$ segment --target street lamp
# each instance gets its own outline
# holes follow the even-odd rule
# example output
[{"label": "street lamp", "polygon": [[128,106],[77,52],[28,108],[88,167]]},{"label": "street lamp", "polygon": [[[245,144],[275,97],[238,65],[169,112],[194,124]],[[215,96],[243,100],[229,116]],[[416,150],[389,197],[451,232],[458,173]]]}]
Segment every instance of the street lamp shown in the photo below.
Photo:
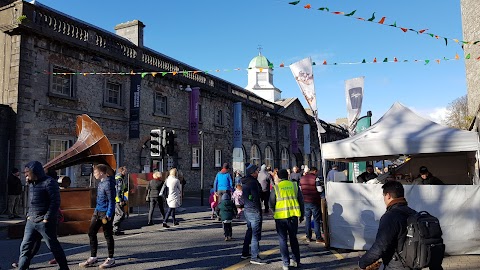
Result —
[{"label": "street lamp", "polygon": [[192,88],[191,90],[190,85],[186,85],[188,86],[183,90],[187,92],[192,92]]},{"label": "street lamp", "polygon": [[199,133],[201,137],[201,162],[200,166],[201,166],[200,170],[201,176],[200,180],[201,190],[201,206],[204,206],[204,163],[204,133],[203,131],[199,131]]}]

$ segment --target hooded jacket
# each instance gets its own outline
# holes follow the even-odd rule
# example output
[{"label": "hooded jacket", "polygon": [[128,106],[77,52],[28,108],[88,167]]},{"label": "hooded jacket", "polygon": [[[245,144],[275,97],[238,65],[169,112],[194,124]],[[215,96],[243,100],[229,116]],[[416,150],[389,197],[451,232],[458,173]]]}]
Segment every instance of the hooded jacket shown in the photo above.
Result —
[{"label": "hooded jacket", "polygon": [[266,192],[266,191],[270,191],[270,186],[271,178],[272,178],[269,172],[266,171],[266,166],[264,165],[262,165],[259,173],[257,179],[261,186],[261,191]]},{"label": "hooded jacket", "polygon": [[232,191],[232,185],[233,181],[227,169],[223,169],[219,172],[218,172],[215,178],[214,185],[215,192],[217,192],[220,190],[227,190]]},{"label": "hooded jacket", "polygon": [[242,198],[244,201],[244,208],[246,211],[250,211],[261,212],[260,192],[261,188],[259,182],[255,178],[250,175],[249,175],[241,179],[242,185]]},{"label": "hooded jacket", "polygon": [[231,199],[228,193],[224,193],[226,194],[223,194],[222,199],[218,206],[218,207],[220,211],[220,216],[222,221],[231,220],[233,219],[234,215],[235,208],[236,208],[234,203]]},{"label": "hooded jacket", "polygon": [[37,223],[45,220],[56,223],[60,205],[60,197],[59,186],[56,180],[46,175],[43,167],[41,163],[37,161],[33,161],[28,163],[25,167],[29,169],[37,177],[36,181],[29,183],[29,209],[27,215],[27,219]]}]

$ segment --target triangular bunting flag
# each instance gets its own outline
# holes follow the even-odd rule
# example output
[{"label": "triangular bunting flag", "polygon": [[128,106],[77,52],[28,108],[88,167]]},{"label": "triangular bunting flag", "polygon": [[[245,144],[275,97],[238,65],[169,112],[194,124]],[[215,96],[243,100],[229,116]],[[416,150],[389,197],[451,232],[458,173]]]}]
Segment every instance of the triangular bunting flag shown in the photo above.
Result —
[{"label": "triangular bunting flag", "polygon": [[289,2],[289,4],[294,5],[298,5],[296,4],[300,3],[300,1],[296,1],[292,2]]},{"label": "triangular bunting flag", "polygon": [[309,9],[312,7],[310,6],[312,5],[308,4],[304,6],[304,8]]},{"label": "triangular bunting flag", "polygon": [[376,56],[373,61],[373,63],[377,63],[377,61]]},{"label": "triangular bunting flag", "polygon": [[397,27],[396,21],[395,20],[394,24],[388,26]]},{"label": "triangular bunting flag", "polygon": [[375,18],[375,12],[372,14],[372,17],[366,21],[373,21]]},{"label": "triangular bunting flag", "polygon": [[439,64],[440,64],[440,59],[436,59],[435,61]]},{"label": "triangular bunting flag", "polygon": [[338,15],[343,15],[344,13],[345,12],[340,12],[336,11],[338,12],[332,12],[333,14]]},{"label": "triangular bunting flag", "polygon": [[455,55],[455,59],[458,60],[459,60],[459,56],[458,53]]},{"label": "triangular bunting flag", "polygon": [[323,65],[327,65],[327,61],[325,60],[324,59]]},{"label": "triangular bunting flag", "polygon": [[174,71],[175,72],[172,72],[173,77],[174,76],[179,72]]},{"label": "triangular bunting flag", "polygon": [[448,39],[446,38],[444,38],[446,46],[448,45]]},{"label": "triangular bunting flag", "polygon": [[363,59],[362,63],[366,63],[366,61],[367,60]]},{"label": "triangular bunting flag", "polygon": [[328,13],[329,12],[329,8],[327,7],[322,7],[317,10],[325,11],[325,9]]},{"label": "triangular bunting flag", "polygon": [[430,60],[425,60],[425,65],[429,64]]},{"label": "triangular bunting flag", "polygon": [[423,30],[419,30],[418,33],[422,34],[423,33],[427,30],[429,29],[421,29]]},{"label": "triangular bunting flag", "polygon": [[386,18],[387,17],[382,17],[380,21],[377,23],[382,24],[384,24],[384,22]]},{"label": "triangular bunting flag", "polygon": [[346,16],[353,16],[355,14],[356,10],[353,11],[345,15]]},{"label": "triangular bunting flag", "polygon": [[142,74],[141,72],[141,77],[144,78],[147,74],[147,72],[143,72]]},{"label": "triangular bunting flag", "polygon": [[157,72],[152,72],[152,76],[155,77],[157,74]]},{"label": "triangular bunting flag", "polygon": [[398,62],[398,60],[395,56],[394,58],[394,62]]},{"label": "triangular bunting flag", "polygon": [[280,65],[280,67],[284,67],[284,63],[282,62]]},{"label": "triangular bunting flag", "polygon": [[169,72],[162,72],[161,75],[164,76]]},{"label": "triangular bunting flag", "polygon": [[465,57],[465,59],[470,59],[471,58],[471,54],[470,53],[466,55],[468,56]]},{"label": "triangular bunting flag", "polygon": [[405,28],[400,27],[400,28],[403,32],[407,32],[408,30],[409,29]]},{"label": "triangular bunting flag", "polygon": [[388,62],[388,58],[386,58],[382,61],[384,62]]}]

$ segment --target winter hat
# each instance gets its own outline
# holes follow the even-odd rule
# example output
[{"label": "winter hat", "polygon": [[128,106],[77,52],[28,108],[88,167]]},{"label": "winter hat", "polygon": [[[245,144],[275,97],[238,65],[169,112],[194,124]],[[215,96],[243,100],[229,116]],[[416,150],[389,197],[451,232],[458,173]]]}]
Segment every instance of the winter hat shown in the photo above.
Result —
[{"label": "winter hat", "polygon": [[256,165],[252,164],[250,164],[246,169],[246,174],[249,175],[253,174],[258,168]]},{"label": "winter hat", "polygon": [[429,172],[427,168],[428,167],[422,166],[421,166],[419,170],[420,174],[427,174]]},{"label": "winter hat", "polygon": [[225,193],[223,194],[221,199],[224,200],[230,200],[231,198],[229,194],[227,193]]},{"label": "winter hat", "polygon": [[282,169],[278,171],[277,175],[279,179],[284,180],[288,179],[288,173],[286,169]]}]

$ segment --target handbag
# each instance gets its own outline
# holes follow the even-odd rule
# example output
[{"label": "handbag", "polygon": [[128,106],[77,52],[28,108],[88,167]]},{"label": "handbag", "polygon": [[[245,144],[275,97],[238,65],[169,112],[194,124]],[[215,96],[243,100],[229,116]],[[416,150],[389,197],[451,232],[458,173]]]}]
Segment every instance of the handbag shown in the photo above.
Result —
[{"label": "handbag", "polygon": [[167,191],[168,189],[166,185],[166,181],[165,180],[159,193],[160,198],[161,197],[166,198],[168,194]]},{"label": "handbag", "polygon": [[150,191],[152,190],[148,189],[147,188],[146,201],[147,202],[151,201],[150,200]]}]

